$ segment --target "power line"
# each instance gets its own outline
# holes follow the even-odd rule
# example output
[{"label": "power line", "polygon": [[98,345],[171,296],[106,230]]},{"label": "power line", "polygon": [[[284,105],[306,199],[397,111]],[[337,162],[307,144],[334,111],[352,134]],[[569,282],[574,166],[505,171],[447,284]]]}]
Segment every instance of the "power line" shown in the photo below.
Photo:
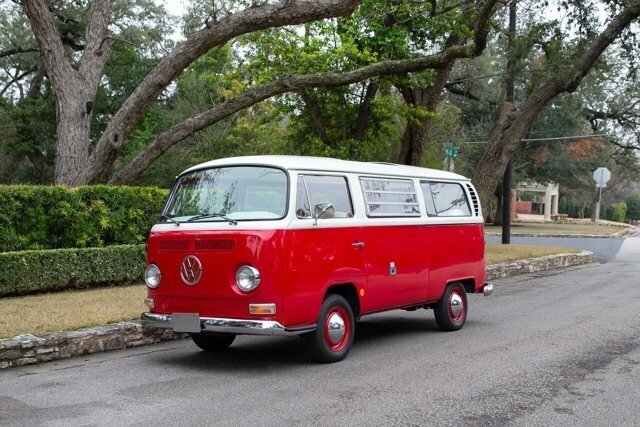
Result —
[{"label": "power line", "polygon": [[[545,138],[540,138],[522,139],[521,142],[531,142],[554,141],[564,140],[579,139],[592,138],[609,137],[617,137],[630,134],[635,134],[635,132],[627,132],[625,133],[594,134],[590,135],[570,136],[555,137]],[[484,144],[490,141],[456,141],[460,143],[471,144]]]}]

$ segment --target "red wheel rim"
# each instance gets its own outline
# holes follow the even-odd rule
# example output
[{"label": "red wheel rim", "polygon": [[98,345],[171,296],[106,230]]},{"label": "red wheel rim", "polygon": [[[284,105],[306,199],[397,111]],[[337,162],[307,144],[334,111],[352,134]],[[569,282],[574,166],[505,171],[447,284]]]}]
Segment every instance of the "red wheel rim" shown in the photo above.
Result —
[{"label": "red wheel rim", "polygon": [[[325,319],[324,326],[324,338],[327,345],[331,351],[338,352],[345,348],[349,340],[351,333],[351,329],[350,318],[347,310],[339,306],[331,308]],[[341,325],[343,329],[339,329]]]},{"label": "red wheel rim", "polygon": [[449,315],[451,319],[454,323],[460,323],[464,317],[466,309],[464,295],[457,289],[453,289],[449,297],[448,304],[448,309]]}]

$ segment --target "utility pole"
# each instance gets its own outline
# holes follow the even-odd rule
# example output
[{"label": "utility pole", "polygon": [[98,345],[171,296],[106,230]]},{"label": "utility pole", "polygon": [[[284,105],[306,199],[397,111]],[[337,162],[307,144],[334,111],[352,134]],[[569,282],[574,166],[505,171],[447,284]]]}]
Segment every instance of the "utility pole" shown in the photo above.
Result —
[{"label": "utility pole", "polygon": [[[514,41],[516,33],[516,0],[511,0],[509,7],[509,22],[508,45],[507,79],[506,86],[506,102],[515,103],[515,65],[512,52],[513,54]],[[503,178],[502,211],[502,244],[510,244],[511,212],[512,212],[511,199],[512,175],[512,160],[510,159],[507,165]]]}]

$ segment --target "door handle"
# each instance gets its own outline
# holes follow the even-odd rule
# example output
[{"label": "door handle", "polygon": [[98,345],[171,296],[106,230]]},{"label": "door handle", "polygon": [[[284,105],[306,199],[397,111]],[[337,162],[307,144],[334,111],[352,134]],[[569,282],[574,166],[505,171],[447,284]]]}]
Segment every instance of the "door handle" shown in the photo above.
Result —
[{"label": "door handle", "polygon": [[360,249],[365,247],[365,243],[361,241],[356,241],[352,243],[352,247],[355,249]]}]

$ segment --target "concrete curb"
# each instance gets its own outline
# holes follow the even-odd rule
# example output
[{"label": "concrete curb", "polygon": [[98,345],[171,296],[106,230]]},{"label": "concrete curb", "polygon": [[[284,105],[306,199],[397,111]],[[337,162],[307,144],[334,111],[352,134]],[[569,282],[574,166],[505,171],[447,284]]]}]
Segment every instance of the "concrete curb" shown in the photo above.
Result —
[{"label": "concrete curb", "polygon": [[[0,340],[0,369],[41,363],[50,361],[105,351],[128,348],[157,343],[186,337],[188,334],[175,334],[171,330],[155,328],[143,328],[140,323],[136,322],[124,322],[73,331],[64,331],[37,335],[27,334]],[[550,270],[569,266],[585,264],[593,262],[593,252],[584,251],[577,254],[560,254],[487,266],[487,280],[493,280],[533,272]]]}]

